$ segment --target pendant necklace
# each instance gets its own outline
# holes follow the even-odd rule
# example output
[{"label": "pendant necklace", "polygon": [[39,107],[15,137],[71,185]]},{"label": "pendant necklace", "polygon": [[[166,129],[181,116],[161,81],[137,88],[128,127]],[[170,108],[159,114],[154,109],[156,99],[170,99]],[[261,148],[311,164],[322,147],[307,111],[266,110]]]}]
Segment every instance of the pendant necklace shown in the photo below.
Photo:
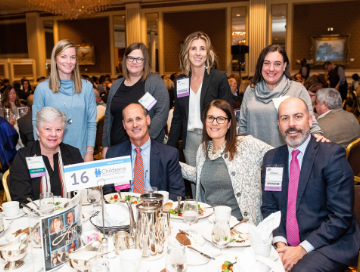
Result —
[{"label": "pendant necklace", "polygon": [[75,91],[72,95],[71,104],[70,112],[70,116],[67,114],[68,113],[67,110],[66,102],[65,101],[62,92],[61,95],[62,99],[64,103],[64,106],[66,111],[66,115],[67,117],[69,116],[69,117],[67,121],[68,124],[72,124],[73,120],[72,122],[71,114],[72,110],[73,98]]}]

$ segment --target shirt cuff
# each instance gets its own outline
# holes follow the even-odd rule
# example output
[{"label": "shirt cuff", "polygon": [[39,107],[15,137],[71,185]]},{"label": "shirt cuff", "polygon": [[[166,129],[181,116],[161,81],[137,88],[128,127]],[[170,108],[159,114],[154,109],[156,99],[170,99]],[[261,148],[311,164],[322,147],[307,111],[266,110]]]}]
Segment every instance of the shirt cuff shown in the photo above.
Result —
[{"label": "shirt cuff", "polygon": [[284,237],[280,236],[277,236],[273,237],[273,244],[277,244],[275,243],[280,242],[286,243],[284,244],[287,245],[287,241]]},{"label": "shirt cuff", "polygon": [[300,246],[302,246],[307,252],[308,253],[309,253],[315,249],[307,240],[304,240],[301,244],[300,242]]}]

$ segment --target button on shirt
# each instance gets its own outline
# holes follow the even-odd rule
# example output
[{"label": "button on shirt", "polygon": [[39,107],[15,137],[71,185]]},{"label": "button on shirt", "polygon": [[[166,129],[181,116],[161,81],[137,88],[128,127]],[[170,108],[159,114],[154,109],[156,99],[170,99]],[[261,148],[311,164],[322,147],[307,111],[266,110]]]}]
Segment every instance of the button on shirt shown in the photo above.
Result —
[{"label": "button on shirt", "polygon": [[[148,140],[144,145],[138,148],[141,148],[141,155],[143,160],[144,172],[145,173],[144,184],[145,189],[151,189],[150,180],[150,161],[151,145],[151,141],[150,136]],[[138,147],[132,144],[131,145],[132,149],[131,150],[131,155],[132,161],[131,159],[132,171],[132,176],[130,192],[134,192],[134,167],[135,163],[136,155],[137,154],[135,150]]]},{"label": "button on shirt", "polygon": [[[301,170],[303,159],[307,146],[311,138],[311,135],[309,135],[305,142],[300,146],[297,148],[296,149],[300,151],[300,152],[297,157],[299,163],[300,169]],[[306,240],[305,240],[299,244],[308,252],[306,253],[308,253],[314,250],[314,247]],[[288,150],[289,154],[288,159],[288,173],[290,173],[290,164],[292,157],[292,151],[294,150],[296,150],[288,145]],[[284,242],[286,245],[287,243],[287,239],[286,241],[285,237],[279,236],[277,236],[273,238],[273,242],[274,244],[278,242]]]}]

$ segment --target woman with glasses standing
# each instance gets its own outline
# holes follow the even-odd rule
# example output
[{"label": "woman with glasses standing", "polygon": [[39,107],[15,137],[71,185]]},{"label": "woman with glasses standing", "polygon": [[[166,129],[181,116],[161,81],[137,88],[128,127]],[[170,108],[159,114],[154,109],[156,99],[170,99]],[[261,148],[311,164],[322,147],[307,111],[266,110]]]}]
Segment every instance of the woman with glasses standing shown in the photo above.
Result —
[{"label": "woman with glasses standing", "polygon": [[146,109],[151,119],[151,123],[149,127],[149,134],[151,138],[159,142],[163,141],[165,134],[164,127],[167,121],[169,110],[169,95],[165,84],[159,75],[151,73],[150,60],[146,46],[142,43],[132,43],[125,51],[124,56],[124,60],[122,65],[124,76],[113,83],[109,91],[103,133],[103,148],[102,155],[105,159],[107,150],[111,146],[127,141],[129,138],[123,126],[122,121],[123,117],[122,112],[125,107],[132,103],[141,103]]},{"label": "woman with glasses standing", "polygon": [[180,162],[184,178],[196,183],[196,200],[206,203],[212,206],[226,205],[232,208],[232,215],[239,220],[247,218],[252,223],[256,225],[262,220],[260,209],[261,203],[261,166],[263,157],[266,152],[273,148],[251,136],[236,136],[236,121],[233,109],[227,101],[216,99],[208,104],[204,111],[202,120],[205,127],[202,136],[202,142],[200,146],[197,150],[196,159],[196,168]]},{"label": "woman with glasses standing", "polygon": [[[203,124],[201,121],[201,116],[207,104],[215,99],[223,99],[232,105],[232,95],[226,74],[216,69],[217,63],[217,58],[208,35],[202,32],[194,32],[187,37],[181,49],[180,56],[180,65],[183,74],[178,76],[175,81],[175,105],[169,138],[167,144],[176,147],[178,140],[182,139],[182,146],[187,164],[195,167],[196,151],[201,143]],[[195,196],[195,185],[191,183],[192,194]]]}]

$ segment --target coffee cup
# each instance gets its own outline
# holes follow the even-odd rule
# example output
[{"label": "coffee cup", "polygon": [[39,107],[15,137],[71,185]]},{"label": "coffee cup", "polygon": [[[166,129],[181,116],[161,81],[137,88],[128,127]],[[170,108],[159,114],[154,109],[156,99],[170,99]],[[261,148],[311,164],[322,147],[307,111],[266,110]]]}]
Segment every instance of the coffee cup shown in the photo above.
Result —
[{"label": "coffee cup", "polygon": [[140,270],[141,264],[142,254],[140,250],[132,249],[126,249],[128,250],[121,251],[119,255],[120,259],[120,266],[122,271],[131,272],[137,272]]},{"label": "coffee cup", "polygon": [[18,215],[20,211],[19,206],[19,202],[17,201],[10,201],[2,204],[3,214],[7,217],[12,217]]},{"label": "coffee cup", "polygon": [[218,220],[226,220],[230,221],[231,215],[231,213],[232,209],[230,207],[226,206],[218,206],[214,208],[215,219]]},{"label": "coffee cup", "polygon": [[164,195],[163,196],[163,204],[166,204],[169,200],[169,192],[165,191],[158,191],[157,193]]},{"label": "coffee cup", "polygon": [[262,256],[266,258],[270,256],[271,246],[271,244],[251,244],[251,246],[253,249],[256,255],[258,255]]}]

